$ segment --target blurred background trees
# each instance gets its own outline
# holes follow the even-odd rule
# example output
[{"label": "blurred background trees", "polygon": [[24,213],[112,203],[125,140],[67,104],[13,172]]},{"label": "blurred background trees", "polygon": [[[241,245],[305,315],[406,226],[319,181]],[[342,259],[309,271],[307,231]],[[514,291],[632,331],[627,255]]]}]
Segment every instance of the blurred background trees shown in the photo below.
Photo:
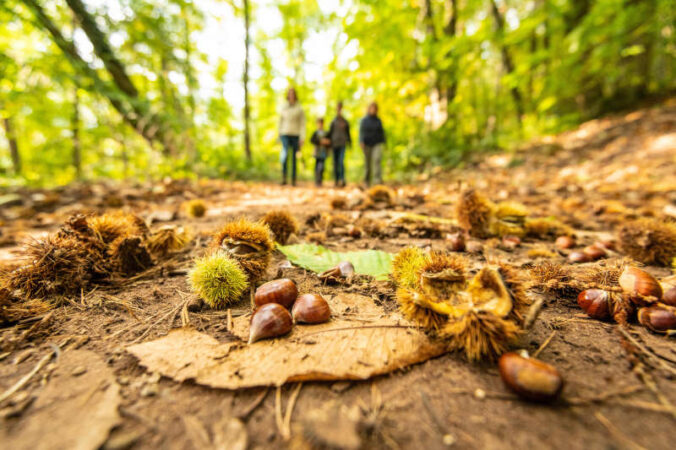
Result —
[{"label": "blurred background trees", "polygon": [[[468,153],[512,148],[535,136],[562,131],[586,119],[633,107],[649,99],[672,95],[676,86],[676,11],[671,0],[310,0],[0,0],[0,184],[63,184],[77,179],[116,178],[144,179],[165,176],[200,176],[265,179],[278,173],[277,113],[288,85],[296,86],[311,129],[317,116],[332,118],[336,101],[343,100],[354,130],[369,101],[378,101],[388,134],[386,171],[390,177],[411,177],[434,167],[459,164]],[[357,148],[348,153],[348,177],[355,181],[362,164]],[[307,164],[312,150],[304,149]]]}]

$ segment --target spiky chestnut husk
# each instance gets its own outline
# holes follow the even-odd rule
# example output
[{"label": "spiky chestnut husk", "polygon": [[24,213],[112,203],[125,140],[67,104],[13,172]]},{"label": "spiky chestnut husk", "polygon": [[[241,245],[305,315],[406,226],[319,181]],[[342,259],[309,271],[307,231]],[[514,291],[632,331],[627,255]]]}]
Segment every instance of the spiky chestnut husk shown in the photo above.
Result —
[{"label": "spiky chestnut husk", "polygon": [[261,222],[253,222],[243,218],[228,223],[216,234],[212,243],[212,250],[223,250],[238,262],[247,275],[250,283],[254,283],[263,276],[271,260],[271,252],[274,245],[269,228]]},{"label": "spiky chestnut husk", "polygon": [[529,219],[527,218],[525,222],[525,227],[526,235],[530,237],[542,239],[555,238],[562,236],[570,236],[573,234],[572,229],[555,218],[537,218]]},{"label": "spiky chestnut husk", "polygon": [[24,250],[25,257],[29,264],[12,271],[8,276],[7,282],[10,289],[19,289],[26,298],[42,298],[57,295],[79,294],[81,289],[87,286],[96,276],[106,272],[102,253],[92,249],[74,236],[55,234],[41,240],[29,243]]},{"label": "spiky chestnut husk", "polygon": [[331,208],[335,210],[342,210],[347,208],[347,199],[343,197],[335,197],[331,199],[330,204]]},{"label": "spiky chestnut husk", "polygon": [[461,255],[436,251],[432,251],[426,257],[424,262],[418,271],[418,285],[420,289],[430,295],[440,299],[449,299],[459,291],[466,287],[468,261]]},{"label": "spiky chestnut husk", "polygon": [[110,255],[114,262],[114,270],[126,276],[130,276],[145,270],[149,268],[154,264],[147,248],[140,237],[135,236],[131,237],[126,237],[122,236],[115,240],[110,246]]},{"label": "spiky chestnut husk", "polygon": [[455,320],[449,320],[439,332],[440,337],[448,340],[449,349],[463,351],[468,360],[475,361],[484,359],[495,360],[515,343],[521,332],[519,326],[512,321],[500,318],[488,312],[476,312],[472,311]]},{"label": "spiky chestnut husk", "polygon": [[417,296],[422,295],[412,289],[404,288],[399,288],[396,292],[396,298],[399,305],[399,310],[406,319],[419,326],[429,332],[438,332],[448,320],[448,315],[437,313],[431,309],[421,305]]},{"label": "spiky chestnut husk", "polygon": [[185,205],[186,211],[189,217],[195,218],[199,218],[203,217],[206,213],[207,209],[206,205],[204,201],[200,199],[189,200]]},{"label": "spiky chestnut husk", "polygon": [[457,206],[456,213],[459,224],[463,228],[471,235],[478,238],[487,238],[491,236],[488,228],[492,211],[494,206],[492,202],[479,193],[472,189],[468,189],[461,193],[459,201]]},{"label": "spiky chestnut husk", "polygon": [[488,229],[491,235],[501,237],[511,235],[519,237],[523,237],[526,233],[525,222],[528,212],[525,206],[521,204],[513,202],[501,202],[494,206],[491,213]]},{"label": "spiky chestnut husk", "polygon": [[276,241],[283,245],[285,244],[291,234],[297,234],[299,229],[298,221],[286,210],[277,210],[268,212],[261,221],[268,226]]},{"label": "spiky chestnut husk", "polygon": [[87,224],[96,235],[106,244],[111,244],[121,237],[126,237],[137,236],[144,237],[149,233],[149,229],[143,220],[139,217],[133,214],[117,211],[87,218]]},{"label": "spiky chestnut husk", "polygon": [[406,247],[397,253],[394,258],[392,264],[392,275],[396,283],[402,288],[415,289],[418,285],[419,270],[425,262],[425,255],[423,251],[416,247]]},{"label": "spiky chestnut husk", "polygon": [[57,304],[41,299],[30,299],[22,300],[16,299],[13,302],[11,298],[5,303],[0,299],[0,324],[4,324],[13,323],[43,314],[53,309]]},{"label": "spiky chestnut husk", "polygon": [[147,248],[153,256],[163,257],[173,251],[177,251],[181,249],[190,242],[190,232],[186,229],[182,227],[177,228],[173,226],[166,226],[155,231],[147,238]]},{"label": "spiky chestnut husk", "polygon": [[236,260],[232,258],[223,252],[218,251],[210,255],[194,260],[194,266],[188,276],[191,287],[210,307],[218,309],[223,308],[239,300],[242,295],[249,286],[246,275]]},{"label": "spiky chestnut husk", "polygon": [[377,185],[372,187],[367,191],[367,195],[371,202],[376,203],[384,203],[389,206],[393,205],[396,194],[392,189],[384,185]]},{"label": "spiky chestnut husk", "polygon": [[509,264],[497,262],[498,271],[505,285],[511,296],[513,304],[509,317],[514,320],[519,324],[521,324],[528,309],[532,303],[527,294],[529,286],[527,276],[524,272]]},{"label": "spiky chestnut husk", "polygon": [[634,259],[645,264],[666,266],[670,264],[673,258],[676,257],[676,223],[672,222],[661,221],[656,219],[644,218],[626,224],[621,227],[618,234],[619,238],[620,247],[623,252]]}]

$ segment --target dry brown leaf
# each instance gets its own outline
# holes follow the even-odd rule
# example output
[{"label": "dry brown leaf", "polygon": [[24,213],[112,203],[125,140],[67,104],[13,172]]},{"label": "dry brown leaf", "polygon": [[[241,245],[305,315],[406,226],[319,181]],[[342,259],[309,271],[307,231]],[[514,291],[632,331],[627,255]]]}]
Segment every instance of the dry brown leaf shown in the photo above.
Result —
[{"label": "dry brown leaf", "polygon": [[[331,322],[312,326],[296,325],[290,335],[277,339],[260,341],[250,345],[240,342],[222,344],[208,335],[189,328],[176,329],[161,339],[128,347],[128,351],[139,359],[140,364],[153,371],[180,381],[194,379],[197,383],[218,388],[234,389],[261,386],[279,386],[287,382],[313,380],[361,380],[409,366],[443,354],[447,350],[444,345],[429,339],[424,333],[412,327],[396,313],[386,314],[368,297],[346,294],[329,299],[333,316]],[[242,316],[233,320],[233,333],[244,340],[248,338],[249,316]]]},{"label": "dry brown leaf", "polygon": [[[37,392],[38,398],[17,422],[8,427],[0,427],[0,441],[3,448],[36,450],[43,449],[65,449],[86,450],[99,448],[105,441],[111,429],[120,422],[118,407],[120,402],[119,387],[111,370],[99,356],[88,350],[72,350],[61,354],[56,367],[44,389]],[[78,375],[73,375],[73,367],[85,367],[86,371]]]}]

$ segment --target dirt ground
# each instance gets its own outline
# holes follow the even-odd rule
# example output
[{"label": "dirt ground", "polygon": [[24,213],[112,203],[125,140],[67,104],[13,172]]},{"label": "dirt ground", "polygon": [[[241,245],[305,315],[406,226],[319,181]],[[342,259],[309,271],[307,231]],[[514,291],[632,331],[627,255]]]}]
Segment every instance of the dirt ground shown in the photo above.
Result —
[{"label": "dirt ground", "polygon": [[[316,213],[344,214],[353,222],[362,216],[384,221],[406,212],[454,219],[458,192],[471,185],[493,199],[522,201],[536,216],[554,216],[577,230],[580,248],[614,232],[623,221],[642,216],[676,219],[676,102],[657,107],[587,123],[574,131],[542,140],[515,154],[489,156],[461,170],[440,173],[411,185],[395,186],[398,201],[392,207],[373,210],[331,210],[331,198],[345,197],[349,206],[365,195],[356,184],[343,189],[315,188],[306,183],[296,188],[259,183],[166,181],[153,187],[142,185],[75,185],[56,191],[20,191],[14,206],[3,207],[0,258],[7,266],[16,261],[20,243],[54,230],[73,212],[100,212],[120,207],[138,214],[155,225],[178,224],[192,228],[196,239],[183,251],[127,285],[97,288],[44,315],[0,330],[0,392],[5,392],[59,346],[60,357],[48,360],[19,392],[0,402],[0,436],[10,439],[13,448],[54,448],[48,441],[37,444],[27,437],[32,430],[49,429],[54,417],[81,417],[74,412],[88,407],[86,402],[72,402],[67,395],[44,405],[50,384],[60,380],[69,389],[76,389],[69,377],[82,377],[82,385],[106,379],[105,386],[119,388],[119,418],[101,413],[113,431],[90,437],[93,448],[104,441],[103,448],[244,448],[286,448],[334,447],[339,448],[508,448],[673,449],[676,425],[676,347],[674,341],[633,324],[626,332],[642,351],[637,355],[627,349],[627,339],[616,324],[589,319],[574,302],[532,289],[532,298],[546,301],[542,312],[519,346],[534,354],[543,345],[538,357],[558,368],[566,382],[562,400],[550,406],[522,401],[504,387],[494,363],[468,363],[461,354],[450,353],[390,374],[363,381],[309,382],[282,386],[229,391],[181,382],[149,373],[124,349],[131,344],[153,340],[187,324],[225,343],[236,338],[226,330],[226,312],[204,309],[191,311],[182,308],[194,299],[185,277],[194,257],[203,254],[212,233],[228,219],[242,216],[257,218],[272,209],[285,208],[304,224]],[[394,252],[408,245],[447,249],[446,230],[399,229],[384,238],[358,237],[336,233],[322,240],[327,247],[342,251],[373,248]],[[391,282],[368,287],[324,286],[313,273],[285,267],[285,256],[276,252],[266,278],[284,274],[307,289],[332,296],[344,290],[372,296],[385,310],[397,308]],[[526,269],[535,263],[535,250],[551,252],[549,257],[566,262],[551,240],[526,239],[515,251],[506,251],[494,240],[479,240],[485,251],[466,255],[476,264],[490,255]],[[296,389],[298,397],[290,414],[291,440],[285,439],[276,419],[278,405],[285,411]],[[180,205],[192,198],[204,198],[209,208],[204,218],[189,218]],[[63,433],[87,432],[71,421],[62,420]],[[659,278],[671,274],[670,268],[649,266],[645,268]],[[234,316],[248,312],[245,300],[230,311]],[[298,235],[302,242],[314,231],[306,224]],[[333,411],[327,420],[316,419],[323,410]]]}]

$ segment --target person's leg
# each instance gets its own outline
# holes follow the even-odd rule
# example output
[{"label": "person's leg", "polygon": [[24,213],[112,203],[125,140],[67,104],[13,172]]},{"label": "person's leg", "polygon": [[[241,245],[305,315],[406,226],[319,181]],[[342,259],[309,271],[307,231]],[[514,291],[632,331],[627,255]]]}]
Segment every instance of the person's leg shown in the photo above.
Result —
[{"label": "person's leg", "polygon": [[287,163],[289,151],[289,143],[288,136],[281,136],[282,149],[280,157],[280,161],[282,166],[282,184],[286,184],[287,174]]},{"label": "person's leg", "polygon": [[340,149],[339,147],[335,147],[334,149],[333,147],[333,162],[334,176],[335,186],[338,186],[340,181],[340,164],[339,159]]},{"label": "person's leg", "polygon": [[325,160],[326,159],[319,157],[316,158],[315,171],[315,183],[318,187],[322,185],[323,180],[323,176]]},{"label": "person's leg", "polygon": [[290,151],[292,152],[292,185],[295,186],[297,177],[297,154],[299,147],[299,139],[296,135],[291,138],[291,147]]},{"label": "person's leg", "polygon": [[373,149],[372,153],[374,180],[376,184],[383,184],[382,171],[382,156],[384,148],[384,144],[377,144]]},{"label": "person's leg", "polygon": [[367,187],[370,185],[371,175],[372,159],[371,154],[372,156],[372,147],[368,146],[364,146],[363,150],[364,154],[365,176],[364,181]]},{"label": "person's leg", "polygon": [[341,186],[345,186],[345,167],[344,163],[345,155],[345,146],[343,146],[339,148],[338,162],[339,173],[338,180]]}]

